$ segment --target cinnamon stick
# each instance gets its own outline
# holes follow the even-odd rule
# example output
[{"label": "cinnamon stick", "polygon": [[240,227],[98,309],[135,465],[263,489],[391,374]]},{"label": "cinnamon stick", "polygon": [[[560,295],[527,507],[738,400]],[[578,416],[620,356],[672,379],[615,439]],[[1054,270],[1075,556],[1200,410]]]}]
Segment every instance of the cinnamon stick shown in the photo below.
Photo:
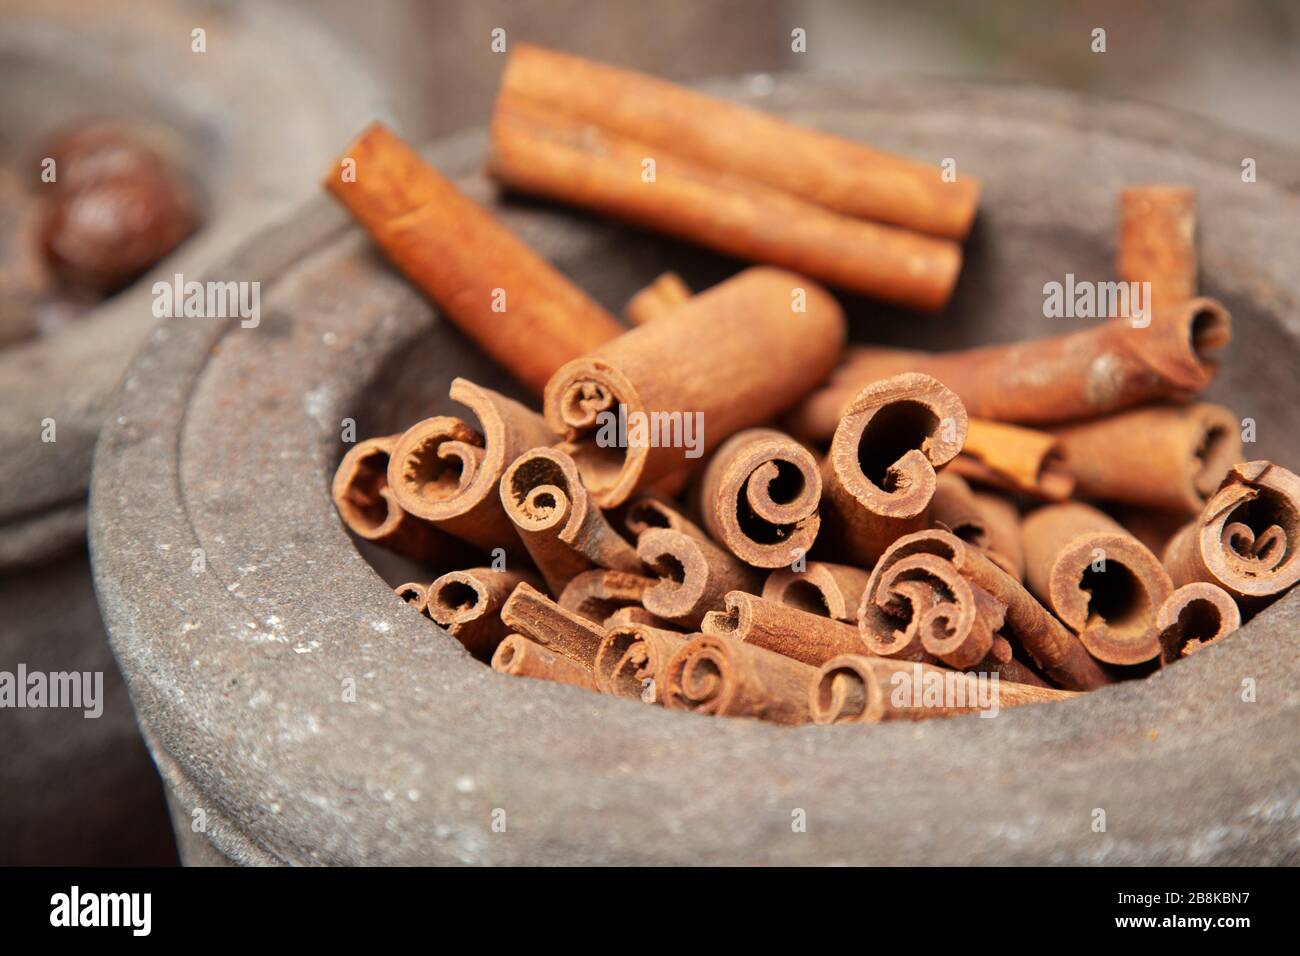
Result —
[{"label": "cinnamon stick", "polygon": [[548,649],[590,670],[594,667],[595,655],[606,633],[602,627],[560,606],[527,583],[519,583],[501,609],[501,619],[509,629],[519,632]]},{"label": "cinnamon stick", "polygon": [[477,567],[445,574],[433,581],[427,589],[425,610],[434,621],[441,625],[473,655],[488,661],[499,643],[511,631],[501,620],[501,608],[519,583],[538,584],[533,575],[518,571],[495,570],[489,567]]},{"label": "cinnamon stick", "polygon": [[648,529],[655,528],[674,530],[711,543],[709,534],[688,518],[669,500],[658,494],[646,493],[632,499],[623,507],[623,526],[636,539]]},{"label": "cinnamon stick", "polygon": [[[611,509],[683,466],[687,454],[703,454],[740,429],[760,423],[809,390],[829,372],[841,352],[845,331],[843,314],[834,299],[808,279],[775,269],[754,267],[693,298],[670,315],[636,329],[560,369],[546,386],[545,418],[555,433],[564,437],[562,448],[573,456],[596,505]],[[770,356],[782,355],[781,364],[772,365]],[[619,422],[626,422],[626,435],[620,434]],[[791,311],[799,304],[807,311]]]},{"label": "cinnamon stick", "polygon": [[976,502],[972,490],[963,478],[948,471],[937,473],[935,487],[930,507],[930,520],[933,525],[945,529],[982,550],[988,550],[988,529],[983,512]]},{"label": "cinnamon stick", "polygon": [[999,494],[991,493],[973,492],[972,496],[982,518],[985,531],[985,540],[983,549],[991,561],[1017,581],[1022,581],[1024,576],[1024,554],[1020,513],[1014,502]]},{"label": "cinnamon stick", "polygon": [[1225,407],[1206,403],[1179,406],[1171,405],[1138,409],[1056,430],[1077,480],[1076,491],[1082,497],[1107,500],[1191,514],[1198,512],[1219,486],[1231,466],[1240,460],[1242,448],[1236,416]]},{"label": "cinnamon stick", "polygon": [[966,439],[961,454],[949,465],[949,470],[971,481],[1005,490],[1019,492],[1052,501],[1066,501],[1074,490],[1075,480],[1067,461],[1067,456],[1061,442],[1051,434],[1001,422],[969,419]]},{"label": "cinnamon stick", "polygon": [[427,586],[417,582],[408,582],[394,588],[394,593],[408,605],[412,607],[420,613],[428,617],[427,604]]},{"label": "cinnamon stick", "polygon": [[699,499],[705,525],[712,537],[745,563],[766,569],[787,565],[809,551],[820,529],[818,509],[823,485],[816,457],[788,436],[771,429],[757,428],[740,431],[721,444],[703,473]]},{"label": "cinnamon stick", "polygon": [[576,663],[519,634],[510,634],[501,641],[492,657],[491,664],[493,670],[514,676],[534,678],[570,685],[593,691],[597,690],[591,669]]},{"label": "cinnamon stick", "polygon": [[813,666],[818,666],[833,657],[847,653],[862,653],[866,650],[856,627],[827,617],[813,614],[741,591],[732,591],[725,596],[725,610],[711,611],[705,615],[701,627],[703,633],[733,639],[763,647]]},{"label": "cinnamon stick", "polygon": [[687,301],[692,295],[691,290],[677,273],[669,271],[662,274],[632,297],[624,308],[625,315],[632,326],[639,326],[668,314]]},{"label": "cinnamon stick", "polygon": [[1236,603],[1228,593],[1216,585],[1205,582],[1193,582],[1176,589],[1161,606],[1157,616],[1157,626],[1162,650],[1161,659],[1164,664],[1172,663],[1216,642],[1241,626],[1241,615]]},{"label": "cinnamon stick", "polygon": [[1235,465],[1198,517],[1173,537],[1162,558],[1177,586],[1201,580],[1216,584],[1240,601],[1252,613],[1300,581],[1300,476],[1268,461],[1252,461]]},{"label": "cinnamon stick", "polygon": [[552,448],[534,448],[518,457],[506,470],[500,481],[500,501],[552,592],[559,594],[575,576],[596,566],[634,574],[642,569],[634,548],[609,525],[601,511],[592,503],[573,460],[562,451]]},{"label": "cinnamon stick", "polygon": [[1076,633],[1089,652],[1099,660],[1115,665],[1134,665],[1150,661],[1160,653],[1156,618],[1159,608],[1174,590],[1169,575],[1154,555],[1108,516],[1080,502],[1046,506],[1028,515],[1023,522],[1027,580],[1031,589]]},{"label": "cinnamon stick", "polygon": [[627,624],[610,628],[597,653],[595,664],[595,675],[598,687],[603,692],[614,696],[637,699],[646,703],[663,704],[661,690],[664,685],[666,665],[674,652],[688,639],[684,634],[637,624]]},{"label": "cinnamon stick", "polygon": [[564,587],[558,599],[559,606],[593,621],[604,622],[620,608],[639,605],[645,589],[654,583],[652,579],[637,574],[605,569],[594,569],[576,575]]},{"label": "cinnamon stick", "polygon": [[539,395],[556,368],[620,334],[619,323],[545,260],[532,251],[484,209],[466,197],[398,137],[375,122],[348,147],[323,180],[324,187],[357,219],[396,267],[443,309],[448,318],[502,367]]},{"label": "cinnamon stick", "polygon": [[1182,186],[1151,185],[1126,188],[1121,194],[1117,273],[1123,282],[1150,282],[1149,306],[1157,315],[1197,295],[1197,259],[1195,243],[1195,190]]},{"label": "cinnamon stick", "polygon": [[758,573],[713,544],[677,531],[650,528],[638,538],[637,552],[643,562],[660,576],[660,580],[642,594],[643,606],[652,613],[671,622],[693,628],[698,627],[708,611],[722,608],[726,593],[736,590],[754,592],[759,591],[760,581]]},{"label": "cinnamon stick", "polygon": [[925,526],[936,483],[936,470],[957,455],[966,434],[967,418],[962,404],[950,390],[928,375],[905,373],[869,385],[848,405],[834,434],[823,470],[826,541],[830,548],[859,564],[872,564],[897,537]]},{"label": "cinnamon stick", "polygon": [[839,621],[856,623],[858,607],[870,577],[870,572],[856,567],[809,560],[804,571],[796,571],[790,568],[778,568],[769,575],[764,583],[761,596],[766,600],[778,602],[809,613],[823,615]]},{"label": "cinnamon stick", "polygon": [[678,648],[666,665],[663,695],[664,705],[670,710],[687,710],[719,716],[757,718],[784,724],[806,723],[811,719],[809,692],[817,672],[813,667],[762,647],[712,635],[697,635]]}]

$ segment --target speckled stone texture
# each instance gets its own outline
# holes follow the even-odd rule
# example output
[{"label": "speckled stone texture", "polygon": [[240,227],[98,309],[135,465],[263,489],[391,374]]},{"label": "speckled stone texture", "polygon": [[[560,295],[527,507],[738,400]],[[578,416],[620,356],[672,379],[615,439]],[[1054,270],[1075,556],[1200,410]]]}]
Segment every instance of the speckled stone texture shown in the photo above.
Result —
[{"label": "speckled stone texture", "polygon": [[[1112,687],[1068,703],[916,725],[789,729],[740,720],[712,720],[491,673],[401,603],[349,540],[328,501],[328,479],[341,453],[340,420],[352,416],[365,436],[447,409],[446,384],[456,373],[497,383],[486,363],[385,263],[324,198],[246,248],[228,274],[263,280],[261,328],[180,320],[160,325],[130,371],[97,453],[92,506],[92,544],[98,593],[131,694],[184,825],[202,809],[206,833],[187,833],[187,860],[250,863],[1274,863],[1299,861],[1300,594],[1284,599],[1226,642],[1144,681]],[[1238,322],[1233,356],[1211,394],[1260,423],[1252,455],[1297,463],[1296,301],[1300,298],[1300,164],[1286,154],[1183,117],[1018,87],[782,78],[761,103],[792,118],[981,175],[987,195],[950,315],[918,320],[868,302],[845,298],[857,339],[940,348],[1061,332],[1068,320],[1042,318],[1042,283],[1064,276],[1110,278],[1118,191],[1130,182],[1187,182],[1200,190],[1204,293],[1224,299]],[[501,207],[508,222],[611,309],[668,265],[699,288],[735,270],[736,264],[564,210],[517,202]],[[476,173],[484,142],[474,135],[429,154],[481,198],[493,195]],[[1242,185],[1238,166],[1245,150],[1258,159],[1261,182]],[[1245,679],[1257,684],[1257,702],[1240,699]],[[192,571],[194,548],[204,549],[206,571]],[[794,810],[806,812],[806,832],[792,831]],[[1094,832],[1095,809],[1105,810],[1106,832]],[[493,831],[494,811],[504,811],[505,832]]]}]

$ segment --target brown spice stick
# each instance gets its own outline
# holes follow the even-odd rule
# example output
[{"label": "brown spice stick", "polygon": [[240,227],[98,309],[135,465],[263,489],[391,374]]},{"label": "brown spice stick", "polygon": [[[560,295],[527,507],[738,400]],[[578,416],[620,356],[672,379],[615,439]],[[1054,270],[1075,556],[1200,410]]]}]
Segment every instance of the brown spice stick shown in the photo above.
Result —
[{"label": "brown spice stick", "polygon": [[834,656],[847,653],[862,653],[866,651],[856,627],[827,617],[812,614],[741,591],[727,593],[725,600],[726,609],[707,613],[700,627],[703,633],[734,639],[763,647],[813,666],[818,666]]},{"label": "brown spice stick", "polygon": [[611,627],[597,653],[595,664],[595,674],[598,687],[602,692],[615,696],[636,699],[646,703],[663,703],[661,689],[664,685],[666,665],[671,656],[688,638],[682,634],[645,625],[631,624]]},{"label": "brown spice stick", "polygon": [[550,650],[590,669],[594,666],[595,656],[605,632],[602,627],[572,612],[566,610],[526,583],[520,583],[501,609],[501,619],[511,630],[519,632]]},{"label": "brown spice stick", "polygon": [[1236,416],[1226,408],[1204,402],[1181,406],[1162,406],[1138,409],[1056,430],[1077,480],[1076,492],[1080,496],[1193,514],[1199,511],[1219,486],[1233,464],[1241,460],[1242,449]]},{"label": "brown spice stick", "polygon": [[1079,634],[1080,640],[1094,657],[1109,664],[1134,665],[1154,659],[1160,652],[1156,622],[1157,611],[1174,589],[1169,576],[1155,556],[1109,517],[1082,503],[1048,505],[1029,514],[1023,521],[1027,581],[1032,591],[1045,601],[1065,624]]},{"label": "brown spice stick", "polygon": [[408,605],[412,607],[420,613],[429,616],[427,608],[428,586],[417,582],[408,582],[394,588],[394,593]]},{"label": "brown spice stick", "polygon": [[634,326],[642,325],[668,314],[687,301],[692,295],[691,290],[677,273],[669,271],[660,275],[650,284],[635,294],[628,302],[624,310],[626,318]]},{"label": "brown spice stick", "polygon": [[1126,188],[1121,194],[1119,235],[1117,257],[1117,274],[1123,282],[1150,282],[1150,300],[1147,304],[1157,315],[1195,296],[1197,288],[1197,259],[1195,242],[1196,192],[1189,187],[1152,185]]},{"label": "brown spice stick", "polygon": [[[814,722],[821,724],[876,723],[901,719],[916,720],[970,713],[983,709],[972,681],[975,676],[921,663],[858,655],[845,655],[831,660],[820,666],[810,694],[810,708]],[[1073,699],[1078,693],[999,680],[995,700],[998,709],[1028,704]],[[967,706],[925,704],[924,687],[927,681],[940,681],[954,689],[944,697],[951,701],[966,700]],[[901,680],[911,683],[910,693],[900,698],[894,694]]]},{"label": "brown spice stick", "polygon": [[1300,581],[1300,476],[1268,461],[1251,461],[1234,466],[1220,488],[1207,503],[1199,516],[1175,535],[1162,556],[1176,586],[1203,580],[1217,585],[1244,603],[1244,609],[1253,613]]},{"label": "brown spice stick", "polygon": [[592,670],[574,662],[519,634],[509,634],[498,646],[491,660],[492,669],[502,673],[572,685],[593,691],[597,690]]},{"label": "brown spice stick", "polygon": [[810,688],[817,672],[815,668],[761,647],[713,635],[697,635],[678,648],[667,664],[663,693],[664,705],[671,710],[687,710],[720,716],[757,718],[784,724],[807,723],[811,718],[808,701]]},{"label": "brown spice stick", "polygon": [[519,583],[539,584],[533,575],[517,571],[495,570],[489,567],[477,567],[445,574],[433,581],[427,589],[425,609],[430,617],[443,627],[476,657],[489,661],[497,645],[511,631],[501,620],[501,608]]},{"label": "brown spice stick", "polygon": [[808,561],[804,571],[796,571],[791,568],[779,568],[773,571],[764,582],[761,596],[766,600],[778,602],[809,613],[823,615],[839,621],[856,623],[858,607],[870,577],[870,572],[856,567],[816,561]]},{"label": "brown spice stick", "polygon": [[[561,368],[545,388],[545,419],[574,458],[594,501],[602,508],[613,508],[688,463],[684,445],[687,424],[703,423],[701,450],[707,452],[736,431],[762,422],[809,390],[829,372],[841,352],[845,331],[843,314],[834,299],[808,279],[771,268],[752,268],[691,299],[670,315],[625,333],[622,337]],[[677,420],[680,433],[658,443],[634,439],[633,423],[671,422],[663,413],[687,415]],[[623,406],[629,428],[625,448],[612,424]],[[802,290],[806,312],[791,311]],[[776,366],[770,360],[774,354],[783,358]]]},{"label": "brown spice stick", "polygon": [[621,571],[595,569],[575,575],[565,586],[558,599],[559,606],[593,621],[604,622],[620,608],[639,605],[645,589],[654,583],[653,579]]},{"label": "brown spice stick", "polygon": [[964,174],[953,182],[944,182],[938,168],[874,149],[856,142],[788,123],[772,116],[638,73],[526,44],[514,44],[502,81],[503,94],[525,97],[564,112],[579,120],[665,147],[695,162],[771,186],[841,213],[951,238],[965,237],[975,214],[980,188],[977,180]]},{"label": "brown spice stick", "polygon": [[[356,218],[394,265],[445,311],[447,317],[494,360],[539,395],[556,368],[622,333],[620,324],[563,275],[524,244],[490,214],[461,193],[402,140],[376,122],[359,136],[325,177],[322,185]],[[356,172],[354,182],[346,176],[350,168]]]},{"label": "brown spice stick", "polygon": [[1005,423],[970,418],[966,439],[961,452],[948,469],[971,481],[1010,491],[1016,491],[1053,501],[1067,500],[1073,491],[1075,482],[1060,442],[1050,434]]},{"label": "brown spice stick", "polygon": [[722,608],[726,593],[736,590],[757,592],[760,584],[759,574],[716,546],[678,531],[650,528],[638,538],[637,552],[643,562],[661,576],[660,580],[644,592],[642,599],[647,610],[662,618],[687,627],[698,627],[708,611]]},{"label": "brown spice stick", "polygon": [[721,444],[704,471],[700,486],[699,501],[704,523],[712,537],[745,563],[762,568],[775,568],[790,564],[808,553],[820,529],[819,505],[823,486],[818,463],[812,453],[788,436],[771,429],[756,428],[738,432]]},{"label": "brown spice stick", "polygon": [[593,504],[579,476],[577,466],[567,454],[555,448],[534,448],[518,457],[506,470],[500,481],[500,499],[506,514],[513,522],[528,551],[553,593],[559,594],[575,576],[595,566],[636,574],[642,568],[634,548],[609,525],[601,511]]},{"label": "brown spice stick", "polygon": [[1228,593],[1216,585],[1205,582],[1193,582],[1176,589],[1160,608],[1157,617],[1157,625],[1162,650],[1161,659],[1164,664],[1172,663],[1216,642],[1240,627],[1241,613],[1236,603]]},{"label": "brown spice stick", "polygon": [[991,493],[973,492],[973,499],[983,519],[986,536],[984,550],[991,561],[1019,582],[1024,578],[1024,554],[1020,513],[1014,502],[1002,495]]},{"label": "brown spice stick", "polygon": [[848,405],[833,438],[823,469],[826,545],[858,564],[872,564],[896,537],[924,527],[936,484],[936,470],[958,454],[966,433],[967,415],[956,395],[939,382],[925,374],[905,373],[869,385]]}]

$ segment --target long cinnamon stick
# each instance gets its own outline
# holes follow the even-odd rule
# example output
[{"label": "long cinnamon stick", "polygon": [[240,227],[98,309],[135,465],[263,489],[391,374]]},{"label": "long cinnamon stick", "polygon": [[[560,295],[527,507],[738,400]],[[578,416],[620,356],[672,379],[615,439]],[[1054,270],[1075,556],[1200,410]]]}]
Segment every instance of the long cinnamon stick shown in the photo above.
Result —
[{"label": "long cinnamon stick", "polygon": [[323,180],[323,185],[362,225],[393,264],[445,311],[449,319],[500,365],[539,395],[556,368],[620,334],[622,326],[596,303],[477,204],[467,198],[396,135],[375,122],[350,145]]},{"label": "long cinnamon stick", "polygon": [[1051,434],[1001,422],[969,419],[966,439],[961,454],[949,465],[949,470],[971,481],[1006,490],[1020,492],[1053,501],[1067,500],[1074,489],[1075,481],[1060,441]]},{"label": "long cinnamon stick", "polygon": [[[602,508],[612,508],[690,461],[686,454],[703,454],[740,429],[760,423],[809,390],[829,372],[841,352],[845,331],[843,314],[834,299],[808,279],[775,269],[754,267],[694,297],[671,314],[636,329],[558,370],[545,389],[545,418],[555,433],[564,437],[563,449],[573,456],[594,501]],[[771,355],[782,355],[781,364],[769,362]]]},{"label": "long cinnamon stick", "polygon": [[498,571],[488,567],[479,567],[445,574],[433,581],[427,589],[424,609],[435,622],[441,625],[473,655],[488,661],[499,643],[511,630],[501,621],[501,608],[515,588],[521,583],[539,584],[533,575],[519,571]]},{"label": "long cinnamon stick", "polygon": [[697,635],[678,648],[667,663],[663,693],[664,704],[668,709],[692,711],[720,716],[757,718],[784,724],[798,724],[810,721],[809,691],[817,673],[815,668],[765,648],[713,635]]},{"label": "long cinnamon stick", "polygon": [[813,666],[819,666],[830,658],[847,653],[864,653],[866,649],[856,627],[827,617],[813,614],[741,591],[732,591],[725,596],[725,610],[712,611],[705,615],[701,627],[703,633],[730,638],[763,647]]},{"label": "long cinnamon stick", "polygon": [[519,634],[510,634],[501,641],[492,657],[491,666],[496,671],[514,676],[526,677],[566,684],[593,691],[597,690],[591,670]]},{"label": "long cinnamon stick", "polygon": [[686,635],[639,624],[628,624],[610,628],[596,655],[595,674],[598,687],[602,692],[615,696],[638,699],[646,703],[663,703],[662,696],[667,664],[672,655],[687,639]]},{"label": "long cinnamon stick", "polygon": [[856,567],[810,560],[803,571],[781,568],[774,570],[764,582],[761,596],[766,600],[778,602],[809,613],[823,615],[839,621],[856,623],[858,607],[870,577],[870,572]]},{"label": "long cinnamon stick", "polygon": [[758,573],[715,545],[681,532],[663,529],[648,529],[638,538],[637,552],[642,561],[660,575],[660,580],[644,592],[642,599],[645,608],[657,616],[687,627],[698,627],[708,611],[722,608],[726,593],[738,590],[756,593],[761,585]]},{"label": "long cinnamon stick", "polygon": [[510,629],[521,633],[532,640],[590,670],[594,665],[596,652],[605,635],[603,627],[561,607],[527,583],[520,583],[501,608],[501,619]]},{"label": "long cinnamon stick", "polygon": [[1117,255],[1117,274],[1123,282],[1150,282],[1149,305],[1157,315],[1197,295],[1197,260],[1195,242],[1195,191],[1189,187],[1153,185],[1126,188],[1121,194],[1119,235]]},{"label": "long cinnamon stick", "polygon": [[1228,593],[1216,585],[1205,582],[1192,582],[1176,589],[1160,607],[1157,617],[1162,663],[1169,664],[1188,656],[1235,631],[1241,625],[1241,613],[1236,603]]}]

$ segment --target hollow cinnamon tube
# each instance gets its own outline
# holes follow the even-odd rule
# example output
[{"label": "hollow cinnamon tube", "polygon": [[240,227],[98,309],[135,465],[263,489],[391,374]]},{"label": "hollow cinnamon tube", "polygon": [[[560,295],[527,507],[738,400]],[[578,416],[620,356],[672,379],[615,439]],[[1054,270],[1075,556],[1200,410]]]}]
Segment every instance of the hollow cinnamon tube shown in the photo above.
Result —
[{"label": "hollow cinnamon tube", "polygon": [[550,448],[534,448],[518,457],[506,470],[500,481],[500,498],[506,514],[512,520],[529,553],[553,592],[559,594],[575,576],[595,566],[632,573],[641,571],[641,563],[634,548],[611,527],[600,510],[592,503],[573,460],[561,450]]},{"label": "hollow cinnamon tube", "polygon": [[1006,490],[1021,492],[1052,501],[1065,501],[1071,496],[1075,483],[1060,441],[1051,434],[1001,422],[970,419],[966,438],[961,454],[949,465],[949,470],[971,481]]},{"label": "hollow cinnamon tube", "polygon": [[517,586],[501,609],[501,619],[508,628],[521,633],[532,640],[590,670],[594,665],[596,652],[605,635],[603,627],[561,607],[527,583],[522,583]]},{"label": "hollow cinnamon tube", "polygon": [[681,532],[663,529],[648,529],[638,539],[637,552],[642,561],[660,576],[660,580],[645,591],[642,597],[643,606],[652,613],[669,621],[692,628],[698,627],[708,611],[721,608],[728,592],[738,590],[756,593],[761,585],[758,573],[715,545]]},{"label": "hollow cinnamon tube", "polygon": [[859,564],[872,564],[897,537],[926,526],[928,509],[936,486],[936,470],[958,454],[966,433],[967,415],[959,399],[941,383],[926,375],[907,373],[867,385],[845,409],[823,467],[824,537],[829,548]]},{"label": "hollow cinnamon tube", "polygon": [[563,449],[574,458],[594,501],[602,508],[613,508],[691,461],[685,454],[704,454],[736,431],[760,423],[808,391],[831,370],[842,349],[845,332],[844,315],[833,298],[809,279],[775,269],[754,267],[696,296],[669,315],[634,330],[558,370],[545,389],[545,418],[555,433],[564,437]]},{"label": "hollow cinnamon tube", "polygon": [[761,596],[766,600],[778,602],[799,610],[829,617],[835,620],[856,623],[858,607],[870,577],[870,572],[856,567],[809,560],[804,571],[796,571],[791,568],[779,568],[773,571],[764,582]]},{"label": "hollow cinnamon tube", "polygon": [[323,180],[324,187],[357,219],[393,264],[438,305],[453,322],[492,359],[539,395],[550,377],[562,364],[621,334],[622,326],[567,278],[528,247],[484,209],[466,197],[395,134],[375,122],[351,144]]},{"label": "hollow cinnamon tube", "polygon": [[[845,655],[828,661],[819,668],[810,692],[810,709],[814,722],[821,724],[849,724],[872,723],[902,719],[913,720],[951,716],[990,709],[990,703],[999,710],[1005,707],[1072,699],[1079,693],[998,680],[992,701],[981,701],[975,675],[921,663],[858,655]],[[927,695],[927,682],[945,689],[943,693]],[[938,705],[929,702],[931,695],[941,701]]]},{"label": "hollow cinnamon tube", "polygon": [[1029,514],[1023,523],[1027,581],[1030,587],[1079,638],[1092,656],[1111,665],[1135,665],[1154,659],[1160,652],[1156,619],[1159,608],[1174,590],[1170,577],[1155,556],[1109,517],[1082,503],[1048,505]]},{"label": "hollow cinnamon tube", "polygon": [[990,493],[973,492],[973,499],[983,519],[985,531],[985,545],[983,549],[991,561],[1018,581],[1022,581],[1024,574],[1024,556],[1020,513],[1014,502],[1001,495]]},{"label": "hollow cinnamon tube", "polygon": [[820,529],[819,505],[823,485],[816,457],[792,438],[772,429],[755,428],[738,432],[720,445],[705,470],[700,485],[699,501],[704,523],[712,537],[745,563],[764,569],[788,565],[809,551]]},{"label": "hollow cinnamon tube", "polygon": [[1240,627],[1241,615],[1236,603],[1228,593],[1216,585],[1205,582],[1192,582],[1176,589],[1160,608],[1157,617],[1157,625],[1162,651],[1162,663],[1168,664],[1186,657],[1226,636]]},{"label": "hollow cinnamon tube", "polygon": [[497,645],[511,631],[500,619],[501,608],[517,585],[524,582],[538,583],[532,575],[517,571],[497,571],[487,566],[444,574],[432,582],[427,589],[425,609],[430,617],[443,627],[475,656],[488,661]]},{"label": "hollow cinnamon tube", "polygon": [[635,72],[526,44],[514,44],[502,80],[502,97],[517,96],[540,103],[579,120],[668,149],[689,160],[781,190],[842,213],[950,238],[964,238],[974,217],[980,189],[978,180],[964,174],[954,182],[944,182],[939,169],[832,135],[790,124],[773,116]]},{"label": "hollow cinnamon tube", "polygon": [[1117,247],[1117,274],[1123,282],[1150,282],[1149,305],[1157,315],[1195,296],[1197,288],[1197,260],[1195,242],[1195,191],[1189,187],[1152,185],[1126,188],[1121,194],[1119,237]]},{"label": "hollow cinnamon tube", "polygon": [[389,463],[387,479],[399,504],[409,512],[488,552],[498,547],[518,556],[524,551],[514,525],[504,511],[497,486],[506,467],[528,448],[550,444],[552,437],[540,416],[520,403],[459,377],[451,383],[450,398],[473,412],[481,431],[473,428],[457,417],[438,416],[416,423],[400,436]]},{"label": "hollow cinnamon tube", "polygon": [[725,610],[712,611],[705,615],[700,629],[703,633],[742,641],[772,650],[810,665],[817,666],[838,655],[848,653],[862,653],[866,651],[856,627],[824,616],[816,615],[744,592],[736,591],[725,595]]},{"label": "hollow cinnamon tube", "polygon": [[688,639],[684,634],[643,625],[629,624],[610,628],[597,653],[595,664],[595,674],[598,690],[614,696],[637,699],[647,703],[663,704],[661,690],[664,683],[666,665],[671,656]]},{"label": "hollow cinnamon tube", "polygon": [[1226,407],[1205,403],[1137,409],[1055,430],[1076,478],[1076,491],[1079,496],[1192,514],[1198,512],[1219,486],[1233,464],[1241,460],[1242,449],[1236,416]]},{"label": "hollow cinnamon tube", "polygon": [[[1009,635],[1019,644],[1046,676],[1060,686],[1073,690],[1090,690],[1110,682],[1113,678],[1088,652],[1078,638],[1040,604],[1025,588],[980,551],[948,532],[932,529],[905,536],[894,543],[873,569],[873,582],[888,571],[895,562],[920,554],[929,554],[942,558],[995,599],[1006,610],[1002,633]],[[874,600],[872,583],[863,597],[863,604]]]},{"label": "hollow cinnamon tube", "polygon": [[645,589],[654,583],[653,579],[626,572],[602,569],[594,569],[576,575],[565,586],[558,599],[559,605],[592,621],[603,622],[622,607],[639,605]]},{"label": "hollow cinnamon tube", "polygon": [[394,588],[394,593],[407,604],[425,616],[429,616],[427,610],[427,594],[428,586],[417,582],[408,582]]},{"label": "hollow cinnamon tube", "polygon": [[571,685],[593,691],[597,690],[591,670],[576,663],[519,634],[509,634],[498,646],[491,660],[493,670],[510,675],[544,680]]},{"label": "hollow cinnamon tube", "polygon": [[1268,461],[1251,461],[1234,466],[1218,490],[1207,503],[1199,516],[1175,535],[1165,550],[1163,561],[1177,586],[1203,580],[1217,585],[1239,600],[1248,612],[1255,611],[1300,581],[1300,476]]},{"label": "hollow cinnamon tube", "polygon": [[678,648],[666,664],[663,694],[664,704],[670,710],[687,710],[719,716],[756,718],[783,724],[807,723],[810,719],[809,691],[817,672],[813,667],[762,647],[712,635],[697,635]]},{"label": "hollow cinnamon tube", "polygon": [[689,299],[692,294],[691,290],[677,273],[669,271],[662,274],[630,299],[624,309],[626,318],[634,326],[642,325],[668,314]]},{"label": "hollow cinnamon tube", "polygon": [[946,353],[934,353],[862,346],[850,349],[845,361],[826,384],[805,398],[783,419],[783,428],[802,441],[823,442],[833,434],[845,406],[864,385],[906,371],[924,372],[942,381],[960,397],[971,417],[1030,424],[1057,423],[1089,418],[1160,399],[1189,397],[1210,383],[1219,365],[1213,353],[1231,340],[1231,318],[1223,306],[1211,299],[1195,298],[1156,318],[1145,328],[1135,328],[1129,320],[1115,320],[1062,336]]}]

